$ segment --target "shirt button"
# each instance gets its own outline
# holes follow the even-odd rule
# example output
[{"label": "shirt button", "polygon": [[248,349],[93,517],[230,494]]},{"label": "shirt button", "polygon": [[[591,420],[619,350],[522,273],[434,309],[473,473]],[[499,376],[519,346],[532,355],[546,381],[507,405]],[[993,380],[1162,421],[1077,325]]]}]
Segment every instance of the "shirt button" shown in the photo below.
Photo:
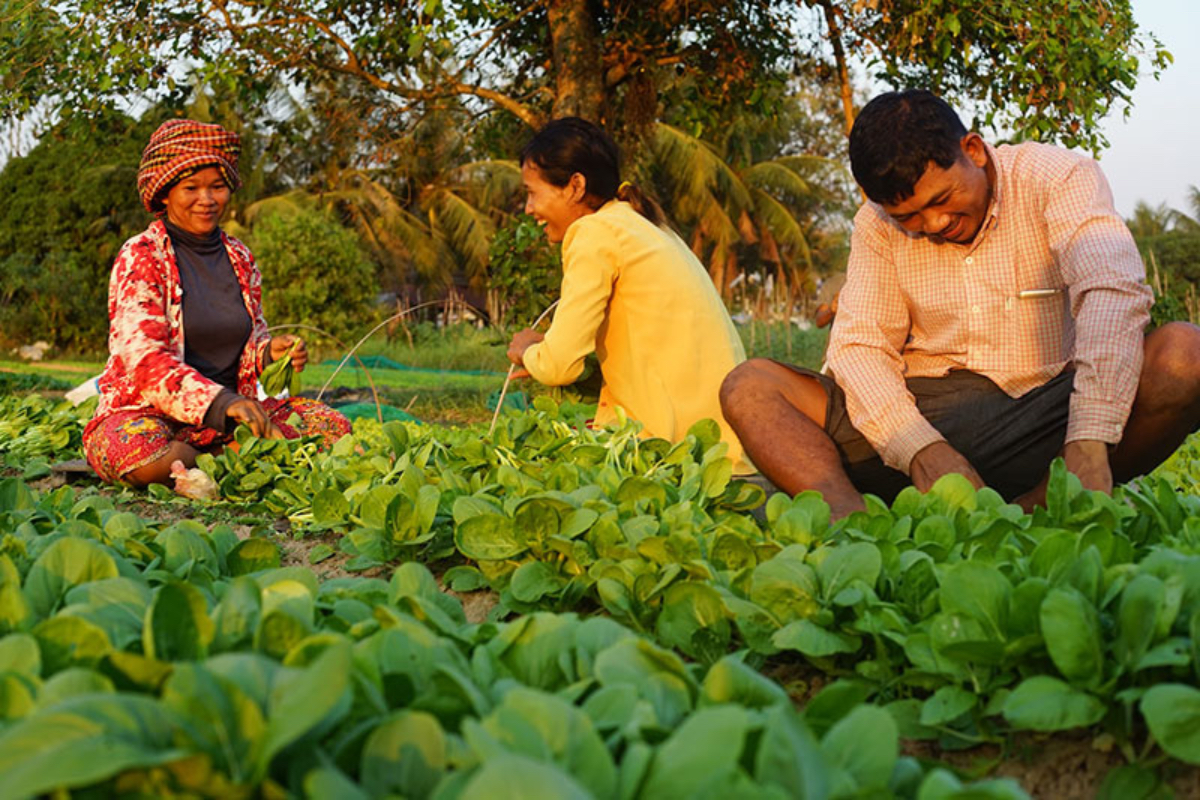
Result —
[{"label": "shirt button", "polygon": [[969,265],[973,264],[973,257],[969,256],[965,258],[965,264]]},{"label": "shirt button", "polygon": [[978,305],[974,305],[971,309],[973,313],[980,313],[980,308]]}]

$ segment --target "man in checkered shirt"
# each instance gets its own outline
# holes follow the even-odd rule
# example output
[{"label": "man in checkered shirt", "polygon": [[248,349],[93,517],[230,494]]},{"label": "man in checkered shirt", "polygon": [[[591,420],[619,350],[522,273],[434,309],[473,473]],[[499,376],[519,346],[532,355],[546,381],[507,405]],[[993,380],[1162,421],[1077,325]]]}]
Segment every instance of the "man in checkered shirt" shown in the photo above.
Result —
[{"label": "man in checkered shirt", "polygon": [[837,518],[864,507],[861,492],[874,493],[889,501],[907,484],[925,492],[943,474],[958,473],[1028,508],[1043,501],[1049,464],[1058,454],[1086,488],[1110,491],[1113,484],[1149,471],[1173,452],[1200,421],[1200,328],[1174,322],[1144,334],[1153,300],[1133,238],[1114,208],[1107,183],[1095,160],[1038,142],[993,147],[965,127],[948,104],[926,91],[912,90],[876,96],[860,113],[849,138],[853,174],[869,199],[856,214],[847,278],[829,343],[826,374],[759,358],[743,363],[726,378],[721,391],[723,412],[763,474],[784,491],[820,490]]}]

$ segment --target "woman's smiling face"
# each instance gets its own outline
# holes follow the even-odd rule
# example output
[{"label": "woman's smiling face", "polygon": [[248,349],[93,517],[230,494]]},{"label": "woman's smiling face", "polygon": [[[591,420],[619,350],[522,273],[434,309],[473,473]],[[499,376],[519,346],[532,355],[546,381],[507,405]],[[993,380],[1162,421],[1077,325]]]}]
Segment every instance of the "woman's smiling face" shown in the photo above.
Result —
[{"label": "woman's smiling face", "polygon": [[232,191],[221,170],[216,167],[207,167],[175,183],[169,190],[163,201],[168,221],[180,229],[198,235],[208,234],[215,230],[229,202]]},{"label": "woman's smiling face", "polygon": [[581,174],[575,173],[567,184],[561,187],[555,186],[546,180],[540,168],[529,159],[521,167],[523,185],[526,191],[525,212],[541,223],[549,242],[561,242],[569,225],[577,219],[595,211],[583,201],[586,194],[586,182]]}]

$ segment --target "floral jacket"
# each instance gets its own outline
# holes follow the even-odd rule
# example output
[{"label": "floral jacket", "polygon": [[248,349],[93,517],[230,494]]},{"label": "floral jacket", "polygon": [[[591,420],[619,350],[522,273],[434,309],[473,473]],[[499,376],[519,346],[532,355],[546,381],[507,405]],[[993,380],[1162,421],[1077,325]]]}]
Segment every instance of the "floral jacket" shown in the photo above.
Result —
[{"label": "floral jacket", "polygon": [[[185,344],[182,316],[182,291],[175,257],[165,226],[161,220],[153,222],[146,231],[128,240],[117,255],[110,279],[108,312],[110,322],[109,345],[110,358],[99,381],[101,397],[95,416],[96,423],[117,411],[154,410],[189,425],[201,425],[207,409],[223,387],[184,363]],[[270,340],[261,305],[261,276],[246,245],[222,232],[222,237],[241,290],[253,327],[239,363],[238,394],[254,398],[263,354]]]}]

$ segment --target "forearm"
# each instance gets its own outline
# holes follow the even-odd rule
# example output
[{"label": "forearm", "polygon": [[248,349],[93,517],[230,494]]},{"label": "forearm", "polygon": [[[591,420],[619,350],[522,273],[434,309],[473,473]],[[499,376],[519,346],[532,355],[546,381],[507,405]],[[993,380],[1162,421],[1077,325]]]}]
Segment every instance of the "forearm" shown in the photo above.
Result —
[{"label": "forearm", "polygon": [[1075,371],[1066,442],[1093,440],[1114,444],[1120,440],[1136,394],[1143,364],[1144,328],[1147,322],[1150,300],[1135,284],[1085,291],[1077,303],[1075,355],[1073,360]]}]

